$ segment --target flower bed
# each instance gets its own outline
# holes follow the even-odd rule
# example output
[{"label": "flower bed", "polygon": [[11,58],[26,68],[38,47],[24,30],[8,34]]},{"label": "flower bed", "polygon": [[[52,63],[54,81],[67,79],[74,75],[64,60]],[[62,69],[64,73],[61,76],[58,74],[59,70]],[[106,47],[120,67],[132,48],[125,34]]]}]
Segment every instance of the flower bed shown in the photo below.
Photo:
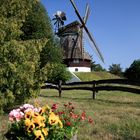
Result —
[{"label": "flower bed", "polygon": [[79,114],[75,112],[75,108],[72,103],[68,103],[63,105],[63,108],[59,109],[57,104],[53,104],[51,108],[47,105],[42,107],[37,108],[32,105],[28,104],[25,104],[16,109],[12,110],[9,114],[9,118],[10,126],[8,131],[6,134],[7,139],[14,140],[41,140],[69,140],[73,138],[76,138],[76,136],[78,132],[78,127],[84,123],[89,122],[89,123],[93,123],[93,121],[91,117],[87,117],[86,113],[85,112],[79,113]]}]

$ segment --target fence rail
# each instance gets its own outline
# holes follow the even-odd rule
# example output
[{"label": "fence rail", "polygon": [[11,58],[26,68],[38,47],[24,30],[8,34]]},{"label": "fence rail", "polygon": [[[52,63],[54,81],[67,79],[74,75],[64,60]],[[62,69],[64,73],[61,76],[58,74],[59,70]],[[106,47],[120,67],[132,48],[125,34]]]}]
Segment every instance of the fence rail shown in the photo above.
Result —
[{"label": "fence rail", "polygon": [[49,83],[42,87],[42,89],[50,88],[51,89],[55,89],[59,91],[59,97],[61,97],[61,94],[63,90],[88,90],[93,92],[93,99],[95,99],[96,95],[97,92],[100,91],[106,90],[107,91],[121,91],[133,93],[140,94],[140,82],[127,80],[128,79],[109,79],[105,80],[98,80],[83,82],[76,82],[65,84],[61,84],[61,80],[58,84]]}]

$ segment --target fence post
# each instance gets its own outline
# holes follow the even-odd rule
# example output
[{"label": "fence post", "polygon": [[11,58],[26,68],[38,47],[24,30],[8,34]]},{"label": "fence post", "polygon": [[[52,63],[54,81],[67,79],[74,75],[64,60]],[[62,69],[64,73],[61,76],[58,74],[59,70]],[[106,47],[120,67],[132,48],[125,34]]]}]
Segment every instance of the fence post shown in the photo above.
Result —
[{"label": "fence post", "polygon": [[61,97],[62,90],[61,89],[62,82],[63,81],[59,80],[58,87],[59,93],[59,97]]},{"label": "fence post", "polygon": [[93,81],[93,99],[96,99],[96,92],[95,88],[96,86],[95,81]]}]

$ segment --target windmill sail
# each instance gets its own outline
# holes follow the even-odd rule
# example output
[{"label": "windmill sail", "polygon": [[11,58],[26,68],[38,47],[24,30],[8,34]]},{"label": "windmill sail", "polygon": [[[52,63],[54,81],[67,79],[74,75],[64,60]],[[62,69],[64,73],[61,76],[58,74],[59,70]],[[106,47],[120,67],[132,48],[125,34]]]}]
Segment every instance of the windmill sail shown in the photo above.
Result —
[{"label": "windmill sail", "polygon": [[83,18],[85,25],[86,23],[90,13],[90,9],[89,4],[86,4],[86,7],[84,19]]},{"label": "windmill sail", "polygon": [[79,19],[82,24],[82,26],[87,34],[93,45],[91,46],[94,47],[97,52],[97,53],[99,57],[102,61],[104,64],[104,59],[95,41],[93,37],[86,26],[84,21],[79,12],[78,11],[78,10],[73,0],[70,0],[71,3],[75,10],[75,12]]}]

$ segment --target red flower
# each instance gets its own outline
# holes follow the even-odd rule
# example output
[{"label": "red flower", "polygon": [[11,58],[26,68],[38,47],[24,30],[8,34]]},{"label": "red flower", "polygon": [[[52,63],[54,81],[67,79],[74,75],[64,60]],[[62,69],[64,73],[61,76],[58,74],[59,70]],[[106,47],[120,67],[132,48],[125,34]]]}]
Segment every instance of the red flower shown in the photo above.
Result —
[{"label": "red flower", "polygon": [[72,105],[72,103],[70,102],[67,104]]},{"label": "red flower", "polygon": [[86,119],[86,113],[84,112],[82,112],[81,119],[84,120]]},{"label": "red flower", "polygon": [[71,106],[71,109],[74,109],[74,106]]},{"label": "red flower", "polygon": [[77,115],[72,112],[70,112],[70,117],[74,119],[78,118],[78,115]]},{"label": "red flower", "polygon": [[63,105],[66,107],[69,105],[65,104]]},{"label": "red flower", "polygon": [[71,126],[71,122],[67,122],[65,123],[67,126]]},{"label": "red flower", "polygon": [[53,104],[51,109],[56,110],[58,108],[58,104]]},{"label": "red flower", "polygon": [[65,121],[69,119],[68,118],[64,118]]},{"label": "red flower", "polygon": [[91,117],[88,118],[89,123],[93,123],[93,121]]}]

